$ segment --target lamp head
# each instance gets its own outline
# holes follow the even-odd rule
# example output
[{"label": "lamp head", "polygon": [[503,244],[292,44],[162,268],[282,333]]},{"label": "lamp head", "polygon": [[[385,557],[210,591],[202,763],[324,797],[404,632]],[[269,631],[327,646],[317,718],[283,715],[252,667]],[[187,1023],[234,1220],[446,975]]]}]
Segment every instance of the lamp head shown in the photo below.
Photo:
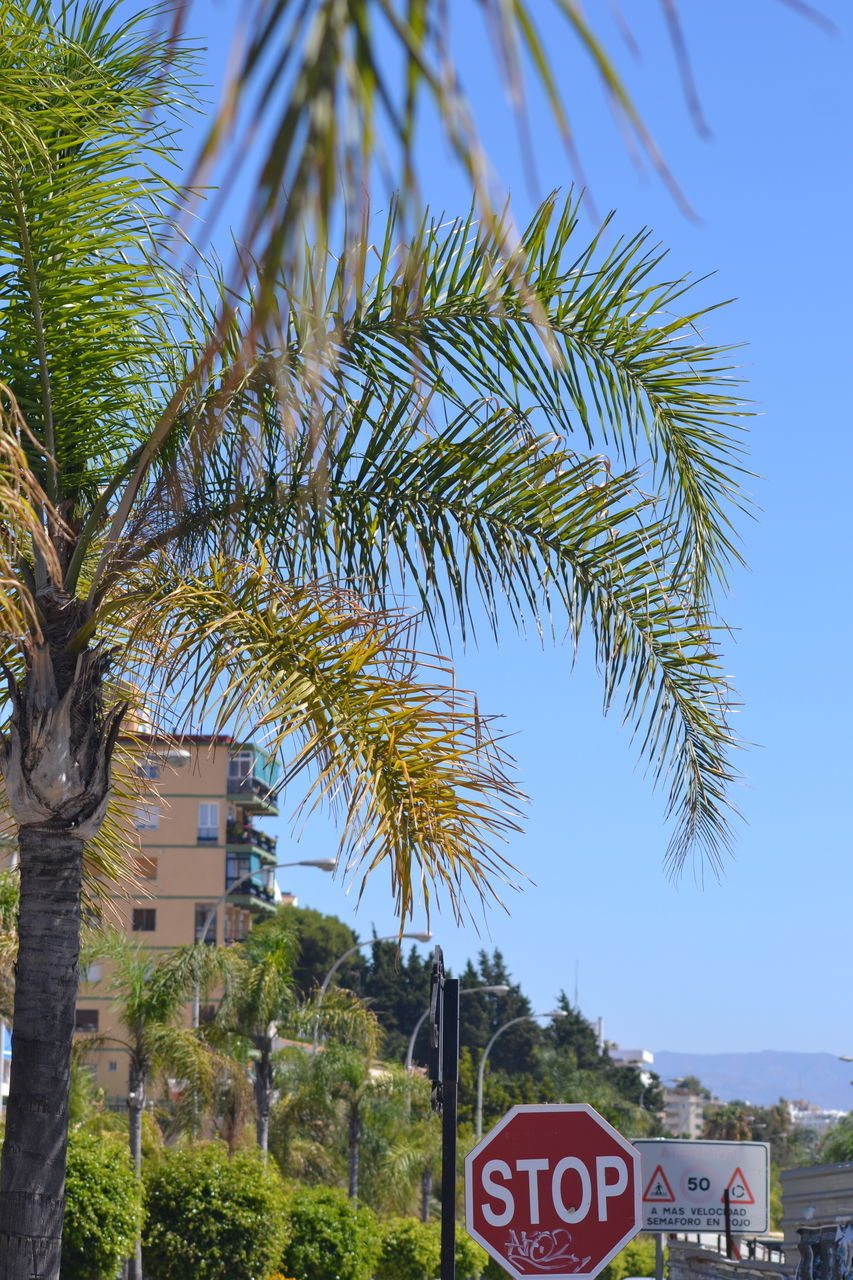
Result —
[{"label": "lamp head", "polygon": [[298,862],[294,865],[314,867],[325,872],[335,872],[337,865],[337,860],[329,859],[316,859],[312,860],[304,860]]}]

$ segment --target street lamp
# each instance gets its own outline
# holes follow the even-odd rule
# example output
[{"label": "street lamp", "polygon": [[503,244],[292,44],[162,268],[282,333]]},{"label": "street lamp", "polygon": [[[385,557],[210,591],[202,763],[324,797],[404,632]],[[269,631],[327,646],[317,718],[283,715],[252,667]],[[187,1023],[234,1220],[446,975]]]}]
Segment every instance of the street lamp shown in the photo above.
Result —
[{"label": "street lamp", "polygon": [[492,1046],[498,1037],[509,1028],[523,1021],[546,1017],[552,1019],[568,1016],[565,1010],[555,1010],[546,1013],[523,1015],[507,1022],[495,1032],[485,1047],[480,1061],[478,1073],[476,1123],[476,1138],[478,1142],[482,1135],[482,1122],[484,1075],[485,1065]]},{"label": "street lamp", "polygon": [[364,947],[380,942],[406,939],[419,941],[425,943],[431,940],[432,934],[427,932],[388,935],[365,940],[355,944],[338,957],[326,974],[319,990],[314,1021],[312,1054],[316,1054],[318,1046],[320,1009],[326,992],[331,979],[344,961]]},{"label": "street lamp", "polygon": [[[413,1053],[417,1036],[426,1018],[430,1012],[429,1006],[422,1014],[418,1020],[409,1039],[405,1063],[405,1070],[410,1074],[413,1070]],[[472,993],[478,993],[504,995],[508,994],[510,987],[505,985],[488,985],[471,988],[460,989],[459,993],[460,997]]]},{"label": "street lamp", "polygon": [[[211,906],[198,933],[198,941],[206,941],[209,927],[219,908],[239,888],[259,873],[259,869],[255,869],[238,878],[226,890]],[[338,864],[334,859],[313,859],[287,862],[263,869],[271,873],[287,868],[297,866],[313,867],[326,872],[333,872]],[[199,1025],[199,985],[196,981],[194,992],[191,1024],[194,1028]]]}]

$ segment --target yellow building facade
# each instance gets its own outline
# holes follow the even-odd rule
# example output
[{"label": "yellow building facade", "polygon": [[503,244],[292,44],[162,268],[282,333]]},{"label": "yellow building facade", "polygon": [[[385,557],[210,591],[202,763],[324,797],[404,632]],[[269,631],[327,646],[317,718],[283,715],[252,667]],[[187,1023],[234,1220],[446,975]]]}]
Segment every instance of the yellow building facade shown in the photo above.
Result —
[{"label": "yellow building facade", "polygon": [[[278,777],[268,757],[256,745],[239,743],[224,735],[183,738],[179,743],[154,736],[141,738],[144,752],[137,767],[144,790],[132,812],[130,839],[136,878],[133,889],[109,894],[104,917],[146,949],[163,952],[204,939],[211,945],[227,945],[245,938],[253,920],[274,910],[278,894],[275,882],[276,840],[263,829],[263,821],[278,814],[274,796]],[[82,975],[77,1005],[77,1031],[94,1037],[88,1056],[98,1085],[116,1102],[127,1092],[127,1062],[109,988],[108,965],[95,963]]]}]

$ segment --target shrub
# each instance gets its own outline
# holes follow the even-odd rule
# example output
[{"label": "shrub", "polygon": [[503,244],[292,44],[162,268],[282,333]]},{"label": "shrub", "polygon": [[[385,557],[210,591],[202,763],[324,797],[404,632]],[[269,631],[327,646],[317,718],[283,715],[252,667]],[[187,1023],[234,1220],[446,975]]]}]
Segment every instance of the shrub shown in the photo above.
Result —
[{"label": "shrub", "polygon": [[457,1280],[474,1280],[484,1273],[489,1256],[465,1231],[463,1227],[457,1226],[455,1254],[455,1271]]},{"label": "shrub", "polygon": [[600,1280],[621,1280],[625,1277],[652,1277],[655,1273],[655,1242],[653,1236],[639,1235],[628,1243],[611,1261],[600,1275]]},{"label": "shrub", "polygon": [[413,1218],[392,1218],[382,1225],[381,1250],[375,1272],[376,1280],[431,1280],[438,1275],[440,1264],[440,1224],[432,1222],[424,1223]]},{"label": "shrub", "polygon": [[62,1255],[62,1280],[98,1280],[115,1275],[121,1262],[131,1254],[142,1222],[142,1192],[131,1163],[126,1140],[79,1131],[69,1133],[65,1212]]},{"label": "shrub", "polygon": [[281,1256],[280,1268],[288,1276],[295,1276],[302,1280],[369,1280],[379,1255],[381,1239],[375,1214],[365,1206],[358,1206],[341,1191],[329,1188],[301,1187],[294,1190],[289,1199],[288,1222],[290,1239]]},{"label": "shrub", "polygon": [[196,1144],[166,1152],[146,1171],[148,1219],[143,1237],[144,1274],[151,1280],[266,1280],[279,1261],[286,1234],[283,1191],[279,1174],[254,1151],[241,1151],[229,1159],[226,1147],[216,1144]]}]

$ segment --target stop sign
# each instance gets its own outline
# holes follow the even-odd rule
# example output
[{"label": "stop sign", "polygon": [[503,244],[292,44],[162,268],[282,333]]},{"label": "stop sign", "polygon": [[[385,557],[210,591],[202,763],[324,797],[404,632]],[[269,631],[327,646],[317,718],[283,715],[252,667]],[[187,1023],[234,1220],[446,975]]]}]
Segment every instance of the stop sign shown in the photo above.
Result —
[{"label": "stop sign", "polygon": [[512,1276],[594,1277],[637,1232],[642,1222],[640,1160],[635,1148],[588,1104],[516,1105],[465,1158],[467,1232]]}]

